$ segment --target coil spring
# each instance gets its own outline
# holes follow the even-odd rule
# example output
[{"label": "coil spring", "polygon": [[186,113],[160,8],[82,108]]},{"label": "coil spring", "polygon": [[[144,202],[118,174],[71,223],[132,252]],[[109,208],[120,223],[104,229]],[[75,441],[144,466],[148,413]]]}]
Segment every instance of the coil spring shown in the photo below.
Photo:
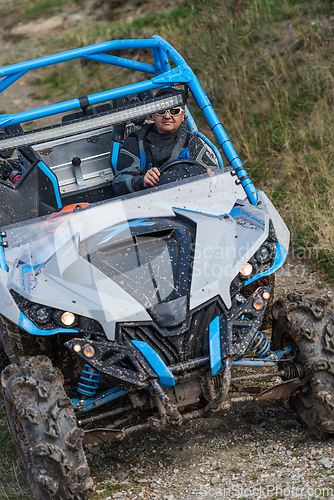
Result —
[{"label": "coil spring", "polygon": [[260,357],[265,357],[270,348],[270,341],[260,332],[258,332],[255,336],[253,340],[253,344],[249,347],[253,352],[255,356]]},{"label": "coil spring", "polygon": [[303,366],[295,363],[287,365],[284,369],[285,373],[283,380],[290,380],[296,378],[300,378],[304,377],[305,373]]},{"label": "coil spring", "polygon": [[77,390],[79,393],[89,397],[94,397],[99,386],[101,375],[97,372],[89,365],[85,364],[81,374],[80,379],[81,380],[78,384]]}]

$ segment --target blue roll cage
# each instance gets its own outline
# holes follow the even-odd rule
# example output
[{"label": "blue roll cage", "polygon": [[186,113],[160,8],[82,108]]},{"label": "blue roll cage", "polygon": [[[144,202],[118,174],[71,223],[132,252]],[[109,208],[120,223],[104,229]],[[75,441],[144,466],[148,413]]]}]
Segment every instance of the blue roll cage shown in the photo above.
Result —
[{"label": "blue roll cage", "polygon": [[[80,58],[86,59],[155,75],[151,78],[141,82],[87,96],[89,105],[94,105],[121,97],[178,83],[187,84],[194,98],[209,124],[211,129],[235,174],[238,178],[236,182],[242,185],[251,204],[256,205],[258,200],[257,192],[249,176],[216,114],[209,100],[192,70],[179,53],[167,42],[159,36],[155,35],[150,39],[120,40],[110,41],[68,51],[0,68],[0,94],[27,73],[28,71]],[[23,112],[12,114],[0,115],[0,128],[75,110],[81,107],[79,98],[70,100]],[[153,57],[154,65],[115,56],[105,52],[120,50],[136,49],[151,49]],[[188,110],[188,125],[193,132],[200,136],[195,123]],[[172,70],[169,59],[176,65]]]},{"label": "blue roll cage", "polygon": [[[256,206],[258,199],[258,195],[253,183],[235,150],[197,78],[189,66],[178,52],[167,42],[167,41],[156,35],[150,39],[120,40],[110,41],[64,52],[0,68],[0,94],[31,70],[81,58],[155,75],[151,78],[141,82],[87,96],[89,105],[94,105],[122,97],[175,84],[187,84],[196,102],[203,113],[209,125],[228,161],[232,168],[232,175],[238,176],[236,182],[241,184],[251,204]],[[75,110],[81,107],[80,98],[70,100],[15,114],[0,115],[0,128]],[[108,54],[105,52],[120,50],[136,49],[151,49],[154,63],[153,65]],[[272,357],[266,357],[267,347],[261,358],[261,352],[256,359],[244,358],[232,364],[246,366],[273,366],[287,351],[276,351],[277,357],[273,362]],[[198,131],[196,123],[187,109],[187,123],[190,131],[207,141],[206,137]],[[102,399],[108,401],[121,396],[126,393],[113,388],[103,394]],[[217,340],[218,326],[210,324],[210,352],[215,350],[214,344]],[[7,270],[4,253],[3,242],[4,233],[0,232],[0,269]],[[211,366],[214,376],[216,368],[212,363],[216,363],[220,366],[220,359],[213,358]],[[91,409],[91,400],[88,400],[82,411]],[[219,150],[210,143],[219,158],[220,154]],[[174,63],[175,67],[171,68],[170,60]],[[75,407],[76,400],[72,400]]]}]

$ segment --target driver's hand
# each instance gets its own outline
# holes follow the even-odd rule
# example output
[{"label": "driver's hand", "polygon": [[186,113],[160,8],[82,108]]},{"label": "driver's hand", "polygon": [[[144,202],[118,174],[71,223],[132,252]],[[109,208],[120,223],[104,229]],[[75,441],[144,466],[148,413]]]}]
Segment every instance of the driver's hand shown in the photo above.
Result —
[{"label": "driver's hand", "polygon": [[208,168],[207,167],[207,172],[210,177],[216,176],[215,175],[215,173],[212,169]]},{"label": "driver's hand", "polygon": [[158,184],[160,176],[161,175],[159,169],[156,167],[151,168],[153,169],[148,170],[144,177],[144,187],[146,188],[151,186],[152,187],[156,186]]}]

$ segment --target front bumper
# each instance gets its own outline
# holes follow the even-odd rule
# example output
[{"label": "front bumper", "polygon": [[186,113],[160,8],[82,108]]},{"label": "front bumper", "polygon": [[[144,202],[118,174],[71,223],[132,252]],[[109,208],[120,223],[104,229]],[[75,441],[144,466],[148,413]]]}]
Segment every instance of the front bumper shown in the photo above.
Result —
[{"label": "front bumper", "polygon": [[[188,322],[189,328],[182,328],[175,334],[168,337],[168,331],[161,332],[152,324],[143,323],[123,325],[128,327],[127,332],[131,329],[132,336],[118,338],[123,342],[100,341],[80,339],[72,339],[65,344],[73,354],[80,357],[95,370],[114,379],[118,386],[125,390],[149,388],[152,380],[157,380],[164,389],[175,385],[179,376],[207,366],[211,368],[212,375],[218,375],[227,357],[232,361],[242,357],[256,334],[262,322],[268,300],[263,298],[270,295],[271,287],[260,287],[251,296],[232,311],[227,311],[217,298],[215,303],[204,304],[200,309],[194,312]],[[196,343],[201,347],[196,349],[197,356],[193,356],[193,339],[191,333],[197,325]],[[205,316],[204,329],[198,320],[198,314]],[[263,306],[257,309],[253,305],[262,299]],[[90,357],[85,356],[86,347],[90,347],[89,351]],[[168,343],[171,351],[166,353],[165,347]]]}]

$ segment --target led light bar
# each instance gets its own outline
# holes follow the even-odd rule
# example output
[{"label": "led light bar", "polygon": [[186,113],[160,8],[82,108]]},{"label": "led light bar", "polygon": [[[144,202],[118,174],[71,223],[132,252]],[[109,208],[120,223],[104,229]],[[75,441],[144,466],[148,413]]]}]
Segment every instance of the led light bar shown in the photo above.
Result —
[{"label": "led light bar", "polygon": [[0,151],[20,148],[51,141],[57,139],[80,134],[89,130],[101,129],[110,126],[149,115],[161,110],[183,105],[184,101],[182,92],[178,94],[174,94],[170,96],[151,100],[102,113],[98,115],[93,115],[68,122],[39,129],[25,132],[8,136],[0,137]]}]

